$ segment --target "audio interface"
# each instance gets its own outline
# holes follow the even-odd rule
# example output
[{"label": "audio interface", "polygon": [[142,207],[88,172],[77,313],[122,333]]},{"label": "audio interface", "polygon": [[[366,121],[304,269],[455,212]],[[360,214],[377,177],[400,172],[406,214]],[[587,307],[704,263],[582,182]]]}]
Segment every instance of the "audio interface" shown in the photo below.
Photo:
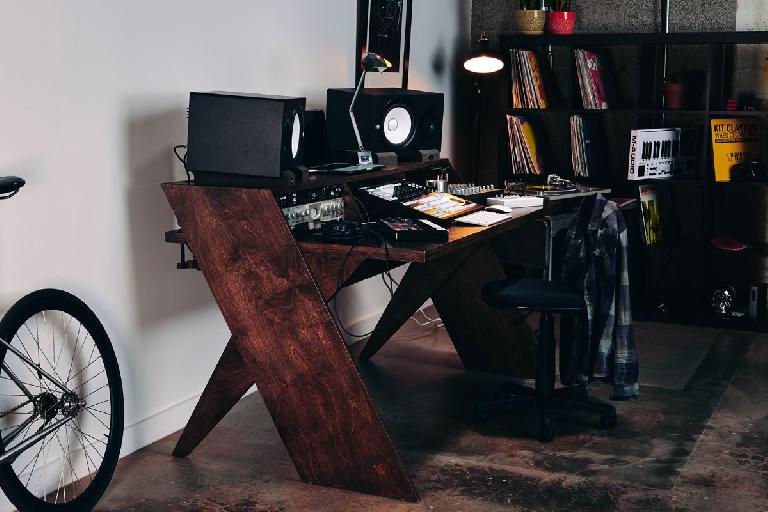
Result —
[{"label": "audio interface", "polygon": [[315,189],[276,195],[276,200],[283,213],[285,219],[291,229],[304,225],[310,230],[319,229],[325,221],[344,220],[344,210],[343,187],[339,184]]}]

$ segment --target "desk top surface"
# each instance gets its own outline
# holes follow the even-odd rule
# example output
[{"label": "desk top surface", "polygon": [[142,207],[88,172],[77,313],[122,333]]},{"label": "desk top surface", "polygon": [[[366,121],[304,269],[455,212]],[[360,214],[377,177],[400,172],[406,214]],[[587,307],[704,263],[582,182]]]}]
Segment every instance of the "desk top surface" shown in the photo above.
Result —
[{"label": "desk top surface", "polygon": [[328,243],[323,241],[299,240],[298,247],[304,253],[321,253],[338,252],[346,254],[352,250],[357,254],[363,255],[371,259],[386,260],[401,262],[428,262],[488,240],[514,229],[524,223],[553,214],[558,209],[551,207],[518,208],[513,217],[488,227],[471,226],[456,224],[448,228],[449,232],[449,241],[444,243],[434,243],[416,242],[398,243],[388,242],[386,248],[379,239],[372,237],[353,248],[349,245]]},{"label": "desk top surface", "polygon": [[[449,229],[449,240],[445,243],[409,242],[398,243],[388,242],[386,246],[377,238],[372,236],[353,248],[349,245],[329,243],[312,237],[297,239],[297,246],[302,253],[315,255],[336,253],[346,255],[351,249],[358,255],[377,260],[387,260],[399,262],[428,262],[486,241],[516,228],[524,223],[556,213],[561,208],[552,204],[545,204],[545,207],[521,208],[509,219],[488,227],[482,227],[454,224]],[[317,188],[329,185],[348,184],[354,187],[356,183],[400,176],[414,172],[431,173],[437,168],[442,168],[451,172],[455,172],[446,158],[431,162],[421,162],[405,164],[372,172],[346,176],[342,175],[304,175],[296,185],[271,187],[270,192],[275,194]],[[163,187],[199,187],[214,193],[226,194],[232,188],[190,185],[185,182],[167,183]],[[185,235],[180,229],[166,233],[166,241],[170,243],[187,243]]]}]

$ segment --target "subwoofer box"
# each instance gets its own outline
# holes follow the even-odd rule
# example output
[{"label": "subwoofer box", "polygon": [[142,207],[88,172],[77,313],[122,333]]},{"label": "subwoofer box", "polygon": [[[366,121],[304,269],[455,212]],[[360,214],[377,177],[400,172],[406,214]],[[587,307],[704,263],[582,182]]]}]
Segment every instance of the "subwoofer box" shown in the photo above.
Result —
[{"label": "subwoofer box", "polygon": [[[354,112],[364,148],[375,153],[394,152],[402,159],[417,158],[419,150],[441,149],[444,94],[402,89],[361,89],[355,104]],[[337,152],[359,148],[356,139],[349,114],[349,109],[354,93],[354,89],[328,89],[326,110],[329,142],[332,151]]]},{"label": "subwoofer box", "polygon": [[294,169],[303,164],[304,140],[304,113],[307,99],[301,98],[240,93],[216,92],[200,93],[190,93],[188,128],[187,169],[193,172],[270,177],[279,178],[282,171]]}]

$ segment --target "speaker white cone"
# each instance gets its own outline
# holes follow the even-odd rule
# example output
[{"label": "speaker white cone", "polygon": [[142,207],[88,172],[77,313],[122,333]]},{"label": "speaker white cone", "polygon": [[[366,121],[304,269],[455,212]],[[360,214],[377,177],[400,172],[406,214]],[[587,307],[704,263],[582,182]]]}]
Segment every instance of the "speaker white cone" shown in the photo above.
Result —
[{"label": "speaker white cone", "polygon": [[296,113],[293,121],[291,137],[291,147],[292,157],[296,158],[298,154],[300,144],[302,127],[301,126],[301,121],[300,117],[298,113]]},{"label": "speaker white cone", "polygon": [[401,145],[407,142],[410,138],[413,125],[413,120],[409,111],[403,107],[394,107],[386,113],[383,124],[383,132],[386,140],[393,145]]}]

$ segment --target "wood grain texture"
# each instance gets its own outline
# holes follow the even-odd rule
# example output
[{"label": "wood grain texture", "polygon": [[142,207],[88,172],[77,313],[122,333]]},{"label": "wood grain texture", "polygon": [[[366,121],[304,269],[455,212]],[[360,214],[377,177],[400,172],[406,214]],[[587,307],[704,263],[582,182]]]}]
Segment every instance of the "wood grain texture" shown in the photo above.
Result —
[{"label": "wood grain texture", "polygon": [[475,249],[465,249],[464,251],[456,252],[435,262],[411,264],[386,308],[359,357],[362,361],[366,361],[373,357],[395,333],[424,303],[443,282],[473,253]]},{"label": "wood grain texture", "polygon": [[184,457],[190,454],[255,382],[255,376],[253,371],[244,361],[235,342],[231,338],[225,349],[174,450],[173,455],[179,457]]},{"label": "wood grain texture", "polygon": [[346,254],[312,251],[302,252],[303,256],[324,300],[329,301],[343,285],[368,258],[348,245]]},{"label": "wood grain texture", "polygon": [[535,372],[535,337],[529,325],[520,319],[520,313],[495,310],[485,304],[481,296],[482,287],[488,283],[506,278],[491,244],[482,244],[432,295],[433,302],[460,357],[468,370],[501,374],[519,377],[533,377]]},{"label": "wood grain texture", "polygon": [[163,188],[227,323],[240,353],[253,370],[259,390],[301,479],[306,482],[413,501],[418,500],[418,494],[407,474],[357,371],[346,346],[325,304],[271,192],[266,190],[204,187],[167,183]]}]

